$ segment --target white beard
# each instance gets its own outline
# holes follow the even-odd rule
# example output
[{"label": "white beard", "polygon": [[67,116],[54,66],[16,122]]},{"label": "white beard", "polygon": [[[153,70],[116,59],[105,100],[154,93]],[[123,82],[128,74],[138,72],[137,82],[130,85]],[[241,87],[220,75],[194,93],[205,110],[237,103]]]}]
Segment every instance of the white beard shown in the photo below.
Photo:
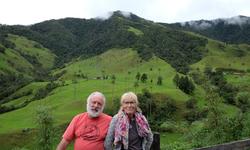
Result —
[{"label": "white beard", "polygon": [[87,107],[87,111],[89,115],[93,118],[96,118],[97,117],[101,114],[102,110],[103,109],[99,109],[96,113],[96,111],[92,111],[90,106],[88,104]]}]

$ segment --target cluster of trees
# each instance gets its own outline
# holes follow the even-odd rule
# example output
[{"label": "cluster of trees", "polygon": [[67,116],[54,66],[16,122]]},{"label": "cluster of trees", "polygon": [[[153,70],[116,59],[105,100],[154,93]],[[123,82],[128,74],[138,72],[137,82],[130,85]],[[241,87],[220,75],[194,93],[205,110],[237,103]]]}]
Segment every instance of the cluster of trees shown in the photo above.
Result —
[{"label": "cluster of trees", "polygon": [[7,39],[8,35],[5,30],[1,30],[0,28],[0,44],[4,46],[2,47],[1,45],[0,50],[0,52],[4,53],[5,49],[5,48],[9,48],[14,49],[16,47],[14,43],[8,40]]},{"label": "cluster of trees", "polygon": [[211,83],[212,84],[218,87],[217,91],[221,97],[222,96],[225,99],[227,103],[231,104],[235,104],[235,98],[237,94],[238,90],[238,88],[229,83],[228,84],[225,78],[224,79],[223,71],[219,70],[215,70],[213,71],[211,67],[206,67],[204,71],[205,75],[207,76]]},{"label": "cluster of trees", "polygon": [[177,87],[181,90],[187,94],[192,94],[195,88],[195,86],[192,81],[192,80],[187,77],[189,76],[181,76],[181,77],[177,74],[176,74],[173,80]]},{"label": "cluster of trees", "polygon": [[0,103],[6,102],[8,100],[6,99],[5,101],[5,97],[6,98],[19,89],[23,87],[29,83],[31,82],[31,80],[27,78],[25,78],[23,74],[19,74],[12,73],[8,74],[0,74]]},{"label": "cluster of trees", "polygon": [[222,100],[219,95],[218,95],[216,90],[208,86],[206,90],[207,94],[208,108],[207,107],[208,114],[206,122],[205,122],[203,127],[195,130],[195,131],[190,132],[190,136],[192,136],[192,143],[193,147],[201,147],[210,145],[219,144],[235,140],[238,140],[242,138],[248,137],[250,133],[249,127],[250,123],[249,115],[250,115],[249,111],[246,113],[240,113],[233,117],[226,116],[224,112],[221,109],[219,104],[223,101]]},{"label": "cluster of trees", "polygon": [[59,84],[55,82],[51,82],[49,83],[43,88],[38,89],[38,91],[37,91],[32,99],[33,100],[39,100],[45,98],[51,91],[59,86]]},{"label": "cluster of trees", "polygon": [[[222,41],[228,43],[234,43],[238,44],[241,43],[245,43],[250,44],[250,40],[249,35],[250,31],[249,29],[250,25],[249,23],[241,24],[231,24],[225,23],[227,22],[223,20],[220,20],[216,23],[215,24],[213,21],[209,21],[205,22],[208,23],[212,26],[205,28],[198,28],[189,24],[185,24],[185,26],[184,26],[179,23],[171,24],[164,24],[162,25],[170,26],[176,29],[179,29],[186,30],[198,33],[202,35],[204,35],[213,39],[218,39],[216,40]],[[242,16],[241,15],[239,19],[246,20],[249,22],[249,17]],[[202,21],[196,21],[196,24],[202,24],[204,20]]]},{"label": "cluster of trees", "polygon": [[208,111],[206,108],[198,108],[197,105],[197,100],[193,98],[191,98],[185,103],[187,110],[184,114],[184,118],[191,124],[193,122],[207,117]]},{"label": "cluster of trees", "polygon": [[51,91],[59,86],[59,84],[52,81],[52,82],[49,83],[43,88],[38,89],[37,91],[31,99],[28,99],[21,103],[17,105],[8,105],[10,106],[2,105],[2,104],[14,99],[25,96],[29,95],[33,93],[33,90],[30,90],[22,93],[18,95],[10,96],[12,97],[7,97],[1,101],[0,102],[0,114],[3,113],[5,113],[14,110],[22,108],[26,106],[31,102],[35,100],[39,100],[45,98]]},{"label": "cluster of trees", "polygon": [[[135,77],[136,81],[136,85],[137,83],[138,85],[140,80],[142,83],[146,83],[148,80],[148,75],[145,73],[142,74],[139,72],[138,71]],[[163,84],[163,80],[162,76],[158,76],[157,79],[156,85],[157,84],[158,85],[162,85]],[[153,80],[153,79],[151,79],[150,81],[152,84]]]},{"label": "cluster of trees", "polygon": [[30,100],[27,100],[17,105],[10,105],[8,106],[0,104],[0,114],[3,113],[4,113],[18,109],[22,108],[26,106],[30,103]]},{"label": "cluster of trees", "polygon": [[4,53],[5,51],[5,47],[4,47],[0,45],[0,53]]}]

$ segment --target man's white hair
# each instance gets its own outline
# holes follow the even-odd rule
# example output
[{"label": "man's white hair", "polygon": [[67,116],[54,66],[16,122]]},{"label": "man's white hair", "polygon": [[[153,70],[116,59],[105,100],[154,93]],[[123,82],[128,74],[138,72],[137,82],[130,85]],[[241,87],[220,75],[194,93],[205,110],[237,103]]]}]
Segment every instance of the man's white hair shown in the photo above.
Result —
[{"label": "man's white hair", "polygon": [[[92,93],[88,96],[87,101],[87,110],[90,114],[89,110],[90,112],[90,103],[92,99],[94,96],[98,96],[102,97],[103,103],[102,107],[100,112],[103,112],[105,105],[106,99],[104,95],[100,92],[97,91]],[[99,113],[98,114],[99,116]]]}]

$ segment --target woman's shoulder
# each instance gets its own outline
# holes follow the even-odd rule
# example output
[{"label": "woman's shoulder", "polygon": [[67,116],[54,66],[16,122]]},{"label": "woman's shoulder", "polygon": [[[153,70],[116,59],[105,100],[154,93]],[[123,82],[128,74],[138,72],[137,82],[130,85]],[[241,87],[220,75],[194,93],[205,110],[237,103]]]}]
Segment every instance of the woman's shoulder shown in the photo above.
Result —
[{"label": "woman's shoulder", "polygon": [[111,123],[114,124],[117,122],[118,118],[118,114],[115,114],[112,118]]},{"label": "woman's shoulder", "polygon": [[112,118],[112,120],[117,120],[118,118],[118,114],[115,114]]}]

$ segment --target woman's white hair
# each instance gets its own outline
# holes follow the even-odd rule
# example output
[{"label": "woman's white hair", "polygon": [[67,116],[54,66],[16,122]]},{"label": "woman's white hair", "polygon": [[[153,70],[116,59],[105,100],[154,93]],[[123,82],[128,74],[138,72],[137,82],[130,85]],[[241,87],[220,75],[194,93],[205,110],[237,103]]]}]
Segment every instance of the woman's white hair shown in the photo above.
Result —
[{"label": "woman's white hair", "polygon": [[125,93],[121,96],[120,104],[121,103],[122,104],[123,103],[125,99],[130,99],[135,101],[137,106],[139,104],[138,99],[135,93],[131,92],[127,92]]},{"label": "woman's white hair", "polygon": [[[141,112],[142,112],[138,105],[139,105],[139,102],[137,96],[134,92],[127,92],[125,93],[121,96],[120,103],[122,105],[125,99],[127,99],[134,100],[136,104],[136,111]],[[120,110],[119,111],[123,110],[122,106],[121,105]]]}]

